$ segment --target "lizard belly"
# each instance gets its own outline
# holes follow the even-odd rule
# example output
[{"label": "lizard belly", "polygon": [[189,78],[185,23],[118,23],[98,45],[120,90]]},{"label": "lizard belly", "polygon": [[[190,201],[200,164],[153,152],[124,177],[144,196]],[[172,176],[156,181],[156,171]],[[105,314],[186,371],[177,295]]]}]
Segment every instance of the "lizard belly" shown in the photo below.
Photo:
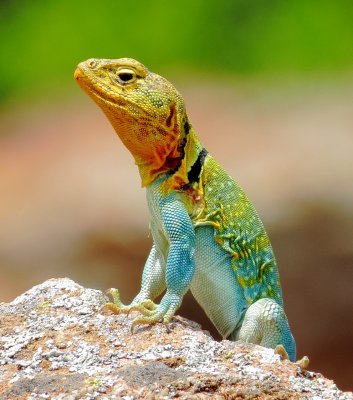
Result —
[{"label": "lizard belly", "polygon": [[243,290],[237,280],[234,271],[231,266],[231,261],[229,253],[216,243],[214,239],[214,228],[210,226],[195,227],[196,238],[195,261],[196,266],[194,276],[191,285],[192,294],[204,310],[209,318],[223,337],[228,337],[235,329],[239,328],[243,319],[247,306]]}]

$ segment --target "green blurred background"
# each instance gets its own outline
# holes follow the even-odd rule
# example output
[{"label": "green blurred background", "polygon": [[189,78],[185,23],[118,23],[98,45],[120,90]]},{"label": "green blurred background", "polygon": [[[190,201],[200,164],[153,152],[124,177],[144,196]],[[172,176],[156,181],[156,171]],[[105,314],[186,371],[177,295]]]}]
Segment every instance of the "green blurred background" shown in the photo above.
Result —
[{"label": "green blurred background", "polygon": [[[270,235],[279,262],[287,312],[298,343],[298,355],[308,354],[312,361],[311,368],[335,380],[340,388],[352,389],[353,284],[353,156],[353,2],[321,0],[203,0],[166,2],[160,1],[59,1],[13,0],[0,3],[0,230],[0,301],[8,301],[18,294],[50,277],[68,276],[85,285],[100,288],[118,286],[127,302],[138,290],[141,270],[150,245],[147,211],[137,172],[130,156],[117,139],[103,115],[75,84],[72,76],[77,63],[91,57],[104,58],[133,57],[174,82],[185,97],[191,119],[206,147],[244,187],[259,211]],[[180,312],[212,330],[203,313],[188,295]]]},{"label": "green blurred background", "polygon": [[113,58],[122,53],[142,60],[153,69],[182,68],[216,74],[228,73],[237,76],[285,76],[345,72],[350,71],[353,64],[353,1],[307,0],[222,0],[218,1],[192,0],[179,0],[175,2],[149,1],[136,0],[132,2],[112,1],[35,1],[14,0],[1,2],[0,11],[1,57],[1,101],[16,96],[31,95],[45,89],[57,90],[65,82],[66,89],[70,84],[68,79],[76,62],[91,57]]}]

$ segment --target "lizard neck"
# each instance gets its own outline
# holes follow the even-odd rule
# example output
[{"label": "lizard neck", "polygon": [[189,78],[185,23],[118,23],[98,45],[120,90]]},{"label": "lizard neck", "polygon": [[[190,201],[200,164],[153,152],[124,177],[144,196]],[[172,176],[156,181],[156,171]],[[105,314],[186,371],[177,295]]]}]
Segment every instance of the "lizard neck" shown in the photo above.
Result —
[{"label": "lizard neck", "polygon": [[168,185],[170,189],[175,190],[179,190],[192,183],[192,178],[190,174],[194,165],[196,164],[201,152],[203,151],[203,147],[196,134],[192,127],[189,132],[185,137],[184,141],[185,143],[183,149],[183,156],[180,161],[179,167],[172,173],[168,180]]},{"label": "lizard neck", "polygon": [[134,158],[139,169],[140,177],[141,175],[142,186],[147,186],[161,175],[166,174],[168,178],[164,181],[165,191],[175,190],[179,190],[181,189],[190,183],[190,172],[193,166],[196,163],[203,148],[193,128],[191,127],[180,140],[177,146],[179,157],[175,157],[165,160],[165,162],[160,168],[156,169],[147,161]]}]

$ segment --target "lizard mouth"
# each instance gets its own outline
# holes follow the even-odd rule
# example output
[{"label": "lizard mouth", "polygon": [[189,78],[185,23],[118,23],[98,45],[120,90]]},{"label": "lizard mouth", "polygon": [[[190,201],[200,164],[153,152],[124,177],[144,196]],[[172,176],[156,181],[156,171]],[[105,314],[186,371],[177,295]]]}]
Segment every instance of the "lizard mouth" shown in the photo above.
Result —
[{"label": "lizard mouth", "polygon": [[115,104],[112,98],[108,98],[107,94],[111,90],[103,84],[95,79],[94,75],[90,74],[84,67],[79,64],[76,69],[74,73],[74,78],[81,88],[86,92],[92,97],[110,103]]},{"label": "lizard mouth", "polygon": [[82,76],[82,74],[80,66],[77,66],[77,67],[74,73],[74,79],[79,82]]}]

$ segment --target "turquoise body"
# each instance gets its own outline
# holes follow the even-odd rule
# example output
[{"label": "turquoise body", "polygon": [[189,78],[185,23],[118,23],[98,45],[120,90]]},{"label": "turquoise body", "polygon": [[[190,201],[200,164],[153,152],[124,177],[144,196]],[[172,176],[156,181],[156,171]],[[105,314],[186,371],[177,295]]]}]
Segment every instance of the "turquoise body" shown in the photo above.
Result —
[{"label": "turquoise body", "polygon": [[234,340],[238,339],[274,348],[280,344],[284,346],[291,360],[296,360],[296,346],[284,311],[277,267],[271,246],[263,226],[253,207],[242,190],[208,154],[200,170],[198,185],[201,185],[198,212],[195,213],[195,201],[190,200],[189,190],[171,190],[166,195],[164,187],[171,174],[164,174],[147,187],[147,199],[151,217],[151,228],[154,244],[143,271],[141,291],[131,304],[138,304],[147,299],[153,299],[166,290],[161,302],[152,313],[165,321],[169,320],[179,306],[185,293],[190,289],[194,296],[222,336]]}]

